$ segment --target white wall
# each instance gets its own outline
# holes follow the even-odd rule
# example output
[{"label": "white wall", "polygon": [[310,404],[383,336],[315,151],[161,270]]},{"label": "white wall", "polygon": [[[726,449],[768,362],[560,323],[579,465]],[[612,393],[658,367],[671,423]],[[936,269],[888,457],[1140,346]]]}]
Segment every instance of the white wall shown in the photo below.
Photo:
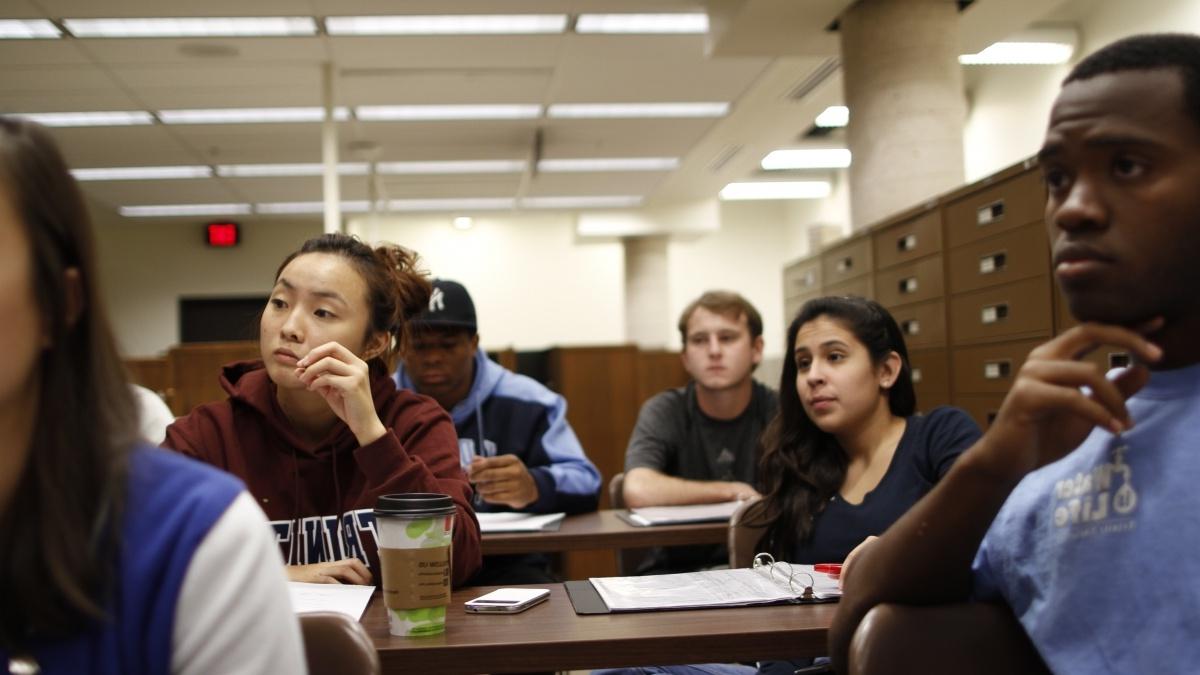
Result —
[{"label": "white wall", "polygon": [[205,244],[203,225],[191,218],[149,222],[133,219],[119,219],[109,223],[97,223],[97,243],[102,290],[122,353],[130,358],[160,355],[179,341],[178,301],[180,297],[261,296],[269,293],[275,270],[285,256],[299,247],[304,240],[321,233],[320,223],[259,222],[242,224],[242,244],[233,249],[212,249]]},{"label": "white wall", "polygon": [[986,72],[981,73],[977,84],[969,93],[969,110],[964,132],[965,181],[971,183],[1035,154],[1041,146],[1052,104],[1069,69],[1067,65],[1057,66],[971,66],[971,68],[987,68]]},{"label": "white wall", "polygon": [[[964,136],[966,180],[972,182],[1036,153],[1042,142],[1051,106],[1070,65],[1058,66],[971,66],[974,85],[969,87],[969,110]],[[1076,54],[1076,60],[1116,40],[1138,33],[1176,31],[1200,33],[1200,3],[1195,0],[1090,0],[1075,4],[1092,7],[1090,12],[1080,26],[1080,44]]]},{"label": "white wall", "polygon": [[685,306],[708,289],[729,289],[741,293],[758,309],[764,320],[765,352],[770,355],[782,354],[781,336],[784,330],[783,321],[782,268],[789,259],[787,247],[789,225],[786,215],[786,201],[746,201],[721,203],[721,228],[716,233],[692,240],[671,242],[668,247],[668,274],[670,287],[669,314],[665,319],[671,330],[670,348],[678,349],[682,346],[675,324]]},{"label": "white wall", "polygon": [[380,218],[375,224],[366,219],[352,220],[347,229],[367,239],[391,241],[419,251],[426,268],[435,276],[453,279],[465,285],[476,304],[481,344],[488,348],[542,349],[550,346],[616,344],[624,343],[624,251],[620,241],[575,240],[575,218],[567,214],[523,213],[475,216],[473,228],[463,231],[451,226],[452,214]]}]

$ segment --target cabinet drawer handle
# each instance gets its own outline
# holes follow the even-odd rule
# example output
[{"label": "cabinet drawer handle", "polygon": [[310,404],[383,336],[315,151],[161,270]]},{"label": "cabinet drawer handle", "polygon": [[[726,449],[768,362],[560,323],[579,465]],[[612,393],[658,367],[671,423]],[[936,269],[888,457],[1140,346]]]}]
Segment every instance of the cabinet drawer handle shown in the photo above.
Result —
[{"label": "cabinet drawer handle", "polygon": [[990,274],[1004,268],[1006,264],[1006,253],[1001,252],[980,257],[979,268],[979,274]]},{"label": "cabinet drawer handle", "polygon": [[792,283],[798,287],[802,291],[806,290],[815,284],[815,275],[811,270],[806,272],[803,276],[793,279]]},{"label": "cabinet drawer handle", "polygon": [[984,367],[984,378],[988,380],[1006,379],[1011,375],[1011,362],[1007,360],[985,362]]},{"label": "cabinet drawer handle", "polygon": [[911,373],[911,379],[913,384],[917,384],[921,382],[922,376],[922,370],[918,367],[913,367]]},{"label": "cabinet drawer handle", "polygon": [[983,324],[992,324],[1007,318],[1009,311],[1009,305],[1006,303],[1000,303],[983,307],[981,311],[981,320]]},{"label": "cabinet drawer handle", "polygon": [[900,294],[910,294],[916,292],[918,289],[918,279],[915,277],[911,277],[900,280],[898,285]]},{"label": "cabinet drawer handle", "polygon": [[920,333],[920,324],[917,319],[903,321],[901,324],[901,328],[906,335],[912,336]]},{"label": "cabinet drawer handle", "polygon": [[897,239],[897,249],[902,252],[906,252],[914,250],[917,246],[917,236],[914,234],[908,234]]},{"label": "cabinet drawer handle", "polygon": [[850,269],[851,269],[853,265],[853,261],[852,257],[845,257],[838,261],[836,265],[836,270],[839,272],[845,272]]},{"label": "cabinet drawer handle", "polygon": [[983,226],[1002,219],[1005,211],[1005,204],[1004,199],[1000,199],[985,205],[978,208],[976,213],[978,226]]}]

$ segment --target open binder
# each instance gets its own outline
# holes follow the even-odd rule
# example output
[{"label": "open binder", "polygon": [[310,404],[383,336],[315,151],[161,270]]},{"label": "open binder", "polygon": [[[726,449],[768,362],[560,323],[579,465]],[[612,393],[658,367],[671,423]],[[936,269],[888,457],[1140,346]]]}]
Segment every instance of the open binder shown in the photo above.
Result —
[{"label": "open binder", "polygon": [[772,563],[750,568],[712,570],[690,573],[621,577],[592,578],[585,581],[567,581],[565,586],[577,614],[590,614],[745,606],[790,603],[810,603],[835,601],[841,594],[836,577],[818,571],[811,565]]}]

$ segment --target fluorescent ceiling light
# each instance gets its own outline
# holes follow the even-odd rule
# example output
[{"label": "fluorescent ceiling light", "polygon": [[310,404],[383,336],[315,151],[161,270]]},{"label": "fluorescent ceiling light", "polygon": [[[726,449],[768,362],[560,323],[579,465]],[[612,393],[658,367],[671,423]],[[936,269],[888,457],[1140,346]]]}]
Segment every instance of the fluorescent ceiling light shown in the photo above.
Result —
[{"label": "fluorescent ceiling light", "polygon": [[72,34],[79,38],[155,38],[309,36],[316,35],[316,21],[311,17],[183,17],[179,18],[124,18],[64,19],[63,23]]},{"label": "fluorescent ceiling light", "polygon": [[[289,177],[322,176],[324,172],[324,163],[294,163],[292,164],[260,164],[220,165],[216,166],[216,175],[222,177]],[[366,175],[368,171],[368,165],[364,163],[342,163],[338,165],[338,175]]]},{"label": "fluorescent ceiling light", "polygon": [[399,105],[359,106],[355,108],[356,117],[363,121],[428,121],[473,120],[534,119],[541,115],[542,106],[538,104],[466,104],[462,105]]},{"label": "fluorescent ceiling light", "polygon": [[123,126],[152,124],[154,120],[150,113],[145,111],[105,111],[101,112],[65,112],[43,113],[15,113],[11,116],[27,119],[49,127]]},{"label": "fluorescent ceiling light", "polygon": [[695,103],[629,103],[607,104],[553,104],[548,107],[547,113],[550,118],[673,118],[720,117],[728,114],[729,102],[697,102]]},{"label": "fluorescent ceiling light", "polygon": [[679,167],[679,158],[665,157],[641,157],[639,158],[587,158],[565,159],[545,159],[538,162],[538,171],[543,172],[597,172],[620,171],[670,171]]},{"label": "fluorescent ceiling light", "polygon": [[0,39],[28,39],[51,38],[59,38],[63,35],[60,29],[47,19],[31,19],[27,20],[15,19],[9,19],[0,21]]},{"label": "fluorescent ceiling light", "polygon": [[831,188],[830,183],[823,181],[791,181],[789,182],[752,182],[730,183],[721,190],[719,195],[722,200],[790,199],[814,199],[826,197],[830,194]]},{"label": "fluorescent ceiling light", "polygon": [[381,162],[377,164],[377,169],[381,174],[398,175],[429,174],[479,174],[502,173],[519,173],[525,170],[526,162],[522,160],[466,160],[462,161],[421,161]]},{"label": "fluorescent ceiling light", "polygon": [[[259,214],[309,214],[322,213],[324,209],[324,202],[318,201],[308,202],[283,202],[259,203],[254,205],[255,212]],[[343,213],[358,212],[367,212],[371,203],[367,200],[350,200],[340,202],[339,211]]]},{"label": "fluorescent ceiling light", "polygon": [[514,207],[515,202],[514,198],[444,198],[440,199],[397,199],[388,201],[388,209],[392,211],[426,211],[509,210]]},{"label": "fluorescent ceiling light", "polygon": [[77,181],[138,180],[206,178],[213,174],[210,166],[198,165],[192,166],[163,166],[92,168],[73,169],[71,172]]},{"label": "fluorescent ceiling light", "polygon": [[991,64],[1004,65],[1010,64],[1019,65],[1047,65],[1068,63],[1074,51],[1074,44],[1050,42],[996,42],[978,53],[959,55],[959,63],[971,65],[987,65]]},{"label": "fluorescent ceiling light", "polygon": [[406,35],[478,35],[551,34],[564,32],[569,18],[564,14],[524,14],[498,15],[417,15],[395,16],[347,16],[327,17],[325,21],[326,33],[335,36]]},{"label": "fluorescent ceiling light", "polygon": [[[320,107],[279,107],[273,108],[194,109],[157,111],[159,118],[166,124],[221,124],[256,123],[320,122],[324,120],[324,109]],[[333,111],[334,119],[340,121],[348,120],[348,109],[344,107],[336,107]]]},{"label": "fluorescent ceiling light", "polygon": [[761,162],[761,168],[767,170],[810,169],[845,168],[851,165],[851,154],[848,149],[828,148],[821,149],[811,148],[809,149],[787,149],[771,151]]},{"label": "fluorescent ceiling light", "polygon": [[845,106],[829,106],[815,118],[815,125],[822,128],[843,127],[847,125],[849,118],[849,109]]},{"label": "fluorescent ceiling light", "polygon": [[638,14],[579,14],[574,30],[578,33],[644,34],[707,34],[709,26],[707,13],[684,13]]},{"label": "fluorescent ceiling light", "polygon": [[542,197],[527,197],[522,199],[520,203],[522,208],[545,209],[603,208],[625,208],[639,206],[645,198],[634,195],[607,195],[605,196],[564,196]]},{"label": "fluorescent ceiling light", "polygon": [[119,206],[119,214],[126,217],[185,216],[219,216],[251,214],[251,205],[247,203],[227,203],[225,204],[185,204],[165,205]]}]

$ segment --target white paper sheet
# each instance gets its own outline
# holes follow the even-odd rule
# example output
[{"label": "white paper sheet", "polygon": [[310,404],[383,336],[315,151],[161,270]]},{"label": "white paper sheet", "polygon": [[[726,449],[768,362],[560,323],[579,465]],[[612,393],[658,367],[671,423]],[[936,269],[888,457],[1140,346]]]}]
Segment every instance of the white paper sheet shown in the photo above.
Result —
[{"label": "white paper sheet", "polygon": [[481,533],[556,531],[560,526],[566,513],[536,514],[510,512],[476,513],[479,523]]},{"label": "white paper sheet", "polygon": [[640,525],[660,525],[699,522],[728,521],[733,514],[743,502],[737,501],[719,503],[678,506],[669,506],[636,508],[630,511],[630,519]]},{"label": "white paper sheet", "polygon": [[298,582],[289,582],[288,586],[293,608],[296,613],[323,611],[341,612],[359,621],[376,587],[369,586],[342,584],[322,584]]}]

